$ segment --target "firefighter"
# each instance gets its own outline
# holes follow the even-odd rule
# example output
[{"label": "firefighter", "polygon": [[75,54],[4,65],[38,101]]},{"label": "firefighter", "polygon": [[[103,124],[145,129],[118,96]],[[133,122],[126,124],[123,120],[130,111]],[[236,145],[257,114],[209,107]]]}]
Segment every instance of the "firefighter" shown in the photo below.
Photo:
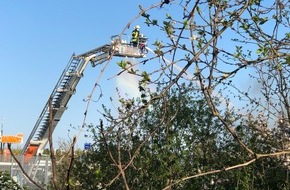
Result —
[{"label": "firefighter", "polygon": [[136,47],[138,46],[140,31],[140,26],[138,25],[136,26],[135,27],[135,28],[132,32],[132,37],[131,42],[135,48]]}]

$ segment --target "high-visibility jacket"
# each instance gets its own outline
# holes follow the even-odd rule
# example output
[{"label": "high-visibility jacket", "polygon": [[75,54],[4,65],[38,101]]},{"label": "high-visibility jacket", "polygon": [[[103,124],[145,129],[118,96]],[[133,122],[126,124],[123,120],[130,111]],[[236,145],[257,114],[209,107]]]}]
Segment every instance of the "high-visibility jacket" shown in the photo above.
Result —
[{"label": "high-visibility jacket", "polygon": [[131,42],[134,43],[138,43],[139,35],[140,34],[139,30],[136,29],[132,31],[132,38]]}]

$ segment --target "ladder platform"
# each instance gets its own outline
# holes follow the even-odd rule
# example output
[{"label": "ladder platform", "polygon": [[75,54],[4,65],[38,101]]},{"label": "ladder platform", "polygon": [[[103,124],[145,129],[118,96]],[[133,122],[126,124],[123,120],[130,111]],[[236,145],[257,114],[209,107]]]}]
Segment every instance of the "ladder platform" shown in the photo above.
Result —
[{"label": "ladder platform", "polygon": [[120,36],[116,35],[111,37],[111,41],[112,45],[110,51],[110,53],[114,56],[124,57],[139,58],[144,58],[148,52],[146,48],[147,46],[147,42],[148,38],[146,37],[139,37],[139,41],[137,45],[135,46],[134,47],[132,43],[127,43],[126,40],[122,40]]},{"label": "ladder platform", "polygon": [[113,47],[111,51],[111,52],[113,55],[114,56],[124,57],[141,58],[145,57],[146,55],[145,50],[143,53],[142,50],[138,47],[136,47],[129,44],[123,44],[121,43],[114,46]]}]

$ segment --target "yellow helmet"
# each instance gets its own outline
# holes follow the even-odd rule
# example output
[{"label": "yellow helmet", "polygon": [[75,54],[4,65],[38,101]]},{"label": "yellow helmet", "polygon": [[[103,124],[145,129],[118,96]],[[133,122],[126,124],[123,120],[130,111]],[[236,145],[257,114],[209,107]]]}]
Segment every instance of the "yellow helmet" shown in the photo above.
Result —
[{"label": "yellow helmet", "polygon": [[136,24],[135,29],[140,29],[140,27],[141,26],[137,25]]}]

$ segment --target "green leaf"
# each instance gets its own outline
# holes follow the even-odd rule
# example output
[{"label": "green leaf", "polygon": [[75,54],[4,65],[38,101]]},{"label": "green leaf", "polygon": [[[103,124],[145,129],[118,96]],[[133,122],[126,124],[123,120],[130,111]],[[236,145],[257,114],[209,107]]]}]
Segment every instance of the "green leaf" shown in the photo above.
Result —
[{"label": "green leaf", "polygon": [[201,14],[201,10],[199,6],[196,7],[198,13]]},{"label": "green leaf", "polygon": [[239,27],[242,28],[246,30],[249,28],[248,25],[249,24],[243,23],[242,26]]},{"label": "green leaf", "polygon": [[139,5],[140,12],[141,11],[143,11],[142,5]]},{"label": "green leaf", "polygon": [[163,46],[162,42],[161,42],[157,40],[156,40],[153,45],[159,47],[157,48],[162,48]]},{"label": "green leaf", "polygon": [[256,15],[252,17],[252,20],[256,22],[260,21],[259,20],[259,17]]},{"label": "green leaf", "polygon": [[266,18],[261,18],[259,24],[260,25],[262,25],[268,21],[268,17],[264,17]]},{"label": "green leaf", "polygon": [[286,62],[285,63],[289,65],[290,65],[290,56],[285,59]]},{"label": "green leaf", "polygon": [[146,18],[145,23],[146,24],[148,25],[146,26],[150,26],[151,23],[150,19]]},{"label": "green leaf", "polygon": [[117,62],[118,66],[119,66],[123,69],[126,69],[127,63],[128,62],[123,60],[119,62]]},{"label": "green leaf", "polygon": [[184,27],[187,28],[188,28],[189,24],[188,26],[188,20],[184,20],[183,23]]},{"label": "green leaf", "polygon": [[268,47],[267,47],[264,45],[262,45],[258,44],[259,47],[256,51],[257,54],[259,55],[259,54],[263,56],[266,56],[267,55],[269,50]]},{"label": "green leaf", "polygon": [[158,25],[158,21],[154,19],[153,21],[152,19],[152,25]]},{"label": "green leaf", "polygon": [[281,64],[277,64],[275,67],[275,69],[280,70],[278,71],[282,70],[282,65]]},{"label": "green leaf", "polygon": [[131,69],[128,69],[128,73],[132,74],[136,74],[136,72],[133,68],[129,68]]},{"label": "green leaf", "polygon": [[146,18],[149,18],[150,16],[150,15],[144,12],[140,15]]},{"label": "green leaf", "polygon": [[146,99],[142,99],[142,103],[145,104],[149,103],[148,102]]},{"label": "green leaf", "polygon": [[144,81],[149,82],[150,82],[150,78],[147,72],[145,71],[142,72],[143,79]]},{"label": "green leaf", "polygon": [[156,49],[155,51],[154,49],[154,53],[158,55],[158,56],[162,56],[164,54],[162,50],[158,49]]}]

